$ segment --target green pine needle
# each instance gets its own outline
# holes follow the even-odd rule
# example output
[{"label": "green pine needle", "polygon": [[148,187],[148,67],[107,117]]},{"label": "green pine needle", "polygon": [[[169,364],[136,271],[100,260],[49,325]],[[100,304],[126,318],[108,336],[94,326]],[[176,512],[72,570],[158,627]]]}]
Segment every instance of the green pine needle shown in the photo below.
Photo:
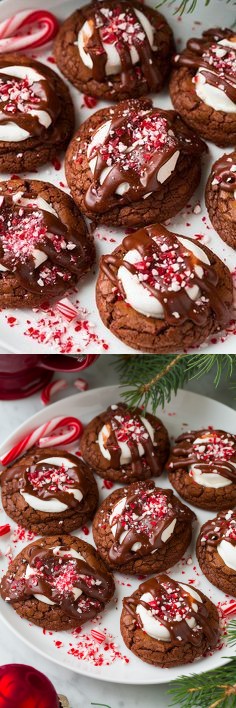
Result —
[{"label": "green pine needle", "polygon": [[199,378],[211,372],[215,387],[218,386],[223,377],[232,381],[232,385],[236,385],[236,355],[205,355],[201,354],[191,355],[178,354],[180,355],[120,355],[115,363],[120,377],[121,383],[124,387],[123,396],[130,407],[143,406],[145,410],[149,404],[154,414],[159,406],[163,406],[170,401],[172,395],[177,393],[178,389],[183,387],[190,379]]},{"label": "green pine needle", "polygon": [[[182,15],[185,11],[188,13],[193,13],[198,3],[198,0],[181,0],[180,4],[177,7],[174,12],[174,14],[178,14]],[[167,0],[160,0],[157,5],[156,7],[159,8],[165,4],[166,4]],[[211,0],[204,0],[205,7],[206,6],[210,5]],[[176,0],[170,0],[170,5],[172,5],[175,1]],[[227,4],[232,1],[230,0],[226,0]]]},{"label": "green pine needle", "polygon": [[171,688],[168,692],[172,697],[171,705],[178,705],[182,708],[236,708],[236,660],[233,656],[230,662],[221,667],[199,674],[192,674],[189,676],[182,676],[173,683]]}]

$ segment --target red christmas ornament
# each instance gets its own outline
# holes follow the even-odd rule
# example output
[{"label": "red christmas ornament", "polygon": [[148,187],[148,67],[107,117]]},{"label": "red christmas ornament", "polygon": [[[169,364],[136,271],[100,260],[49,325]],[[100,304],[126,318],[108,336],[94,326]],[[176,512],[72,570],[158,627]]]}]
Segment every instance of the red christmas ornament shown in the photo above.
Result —
[{"label": "red christmas ornament", "polygon": [[36,708],[60,708],[61,704],[56,692],[52,684],[46,676],[32,667],[21,664],[9,664],[0,667],[0,708]]}]

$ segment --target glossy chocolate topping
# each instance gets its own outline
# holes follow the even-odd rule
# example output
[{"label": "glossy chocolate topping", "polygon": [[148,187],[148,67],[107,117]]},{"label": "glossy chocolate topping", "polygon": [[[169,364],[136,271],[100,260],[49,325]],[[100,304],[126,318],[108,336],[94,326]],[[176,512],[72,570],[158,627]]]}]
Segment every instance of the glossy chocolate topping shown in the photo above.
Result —
[{"label": "glossy chocolate topping", "polygon": [[235,39],[233,30],[227,29],[214,28],[203,32],[202,38],[191,38],[187,43],[186,47],[181,54],[176,56],[174,61],[176,66],[183,66],[193,70],[194,74],[201,67],[201,73],[205,78],[207,83],[221,90],[234,102],[236,102],[236,43],[234,48],[216,44],[221,40],[230,40]]},{"label": "glossy chocolate topping", "polygon": [[221,189],[230,192],[234,193],[236,190],[236,152],[229,155],[225,154],[218,160],[217,160],[212,169],[212,177],[211,186],[214,191]]},{"label": "glossy chocolate topping", "polygon": [[218,546],[220,542],[224,540],[229,542],[231,545],[236,546],[236,510],[221,511],[214,519],[206,522],[202,527],[200,536],[201,542],[204,545],[216,547]]},{"label": "glossy chocolate topping", "polygon": [[[189,466],[195,464],[200,471],[207,474],[216,473],[236,483],[236,436],[221,430],[209,430],[196,431],[186,433],[178,437],[167,466],[172,473],[177,469],[185,469],[187,474]],[[195,441],[200,438],[200,442]]]},{"label": "glossy chocolate topping", "polygon": [[[161,79],[160,69],[156,57],[157,52],[153,51],[146,33],[135,12],[135,8],[131,3],[119,1],[114,7],[108,3],[92,2],[93,15],[89,20],[90,27],[93,31],[84,48],[91,58],[93,63],[92,72],[93,79],[99,82],[107,81],[106,69],[107,53],[104,44],[113,44],[119,56],[121,67],[121,81],[124,87],[132,88],[135,87],[138,80],[144,77],[150,90],[154,90],[159,86]],[[137,66],[133,66],[131,55],[131,48],[134,47],[138,55],[138,68],[141,73],[141,78],[137,72]],[[154,41],[156,46],[158,42],[157,36]],[[160,18],[160,28],[163,23],[162,18]],[[156,34],[156,29],[154,33],[154,39]]]},{"label": "glossy chocolate topping", "polygon": [[[100,213],[109,209],[119,201],[119,205],[129,204],[140,199],[162,187],[162,180],[158,181],[159,170],[177,153],[200,155],[205,149],[204,143],[186,127],[176,116],[174,111],[166,111],[152,107],[152,102],[148,99],[139,99],[121,103],[111,110],[108,118],[111,122],[108,135],[98,145],[94,145],[89,155],[89,160],[96,159],[92,183],[85,196],[86,205],[92,211]],[[128,185],[128,189],[124,193],[117,196],[116,191],[123,184]],[[104,179],[103,171],[109,169]],[[171,178],[171,174],[165,181]]]},{"label": "glossy chocolate topping", "polygon": [[[137,410],[129,411],[127,404],[119,403],[114,410],[114,406],[109,407],[103,417],[104,424],[109,426],[110,434],[105,444],[111,456],[111,467],[118,469],[121,465],[120,459],[121,457],[121,449],[118,442],[124,442],[128,445],[131,456],[131,473],[136,476],[141,474],[145,466],[149,467],[153,476],[160,476],[162,469],[160,466],[158,451],[158,444],[153,443],[149,434],[141,419],[140,415]],[[141,444],[144,450],[144,456],[140,457],[137,443]],[[155,432],[160,428],[157,421],[155,427]]]},{"label": "glossy chocolate topping", "polygon": [[[126,502],[122,512],[113,517],[111,527],[116,526],[115,533],[115,540],[109,551],[110,560],[115,563],[123,563],[135,558],[141,558],[146,556],[162,547],[165,541],[161,539],[163,533],[175,519],[186,524],[191,523],[195,517],[191,510],[187,507],[181,504],[174,496],[172,490],[164,490],[156,488],[154,482],[141,482],[125,491]],[[132,551],[133,544],[139,544],[140,547]],[[121,536],[125,533],[126,534],[122,541]]]},{"label": "glossy chocolate topping", "polygon": [[[29,188],[20,196],[32,200],[32,205],[21,206],[17,201],[17,195],[11,192],[1,198],[0,213],[0,266],[3,266],[3,275],[8,271],[15,274],[20,284],[32,293],[42,293],[46,296],[59,295],[65,291],[65,283],[72,284],[77,280],[82,271],[86,266],[86,255],[79,239],[79,234],[62,223],[59,217],[41,208],[33,202],[39,196]],[[43,256],[43,261],[38,266],[34,256],[35,250]],[[0,267],[0,278],[2,274],[2,270]]]},{"label": "glossy chocolate topping", "polygon": [[[12,577],[8,575],[3,578],[1,585],[1,592],[3,599],[10,602],[23,601],[35,595],[45,596],[62,609],[66,615],[84,622],[92,618],[103,608],[104,604],[111,596],[111,582],[109,576],[94,569],[84,559],[73,557],[70,553],[70,549],[66,546],[62,546],[54,554],[52,549],[36,543],[28,548],[27,553],[28,564],[32,572],[27,579],[24,574]],[[82,591],[76,599],[76,589]],[[66,555],[58,555],[62,553]]]},{"label": "glossy chocolate topping", "polygon": [[[33,115],[33,111],[45,111],[51,119],[50,123],[54,123],[58,117],[61,111],[61,105],[52,82],[50,74],[45,66],[31,61],[25,67],[25,76],[22,78],[3,72],[0,73],[0,124],[3,125],[10,122],[15,124],[28,132],[30,137],[37,137],[46,135],[47,131],[44,125],[40,122],[37,114]],[[17,55],[15,59],[4,60],[0,60],[0,68],[17,66]],[[33,69],[39,73],[42,78],[31,82],[27,76],[27,69]]]},{"label": "glossy chocolate topping", "polygon": [[[122,284],[118,279],[118,270],[121,265],[138,278],[144,287],[161,303],[166,321],[170,324],[177,326],[189,319],[197,325],[204,325],[209,315],[209,307],[215,314],[218,322],[222,324],[228,320],[228,309],[218,294],[218,277],[214,267],[201,261],[186,247],[179,242],[176,234],[170,232],[163,226],[159,224],[143,228],[125,238],[122,243],[123,254],[113,254],[102,257],[100,264],[101,269],[118,290],[121,296],[125,300],[126,296],[123,290]],[[124,259],[125,254],[132,249],[138,250],[141,260],[133,265]],[[197,300],[192,300],[186,290],[194,285],[198,286],[200,293]],[[199,277],[199,265],[203,272],[203,277]]]},{"label": "glossy chocolate topping", "polygon": [[[49,454],[46,449],[35,454],[33,462],[29,464],[24,458],[11,468],[4,471],[1,476],[2,483],[14,481],[14,491],[24,492],[43,500],[56,499],[65,504],[70,508],[74,508],[78,506],[79,502],[71,492],[75,490],[80,490],[84,502],[89,489],[87,480],[81,464],[76,457],[68,452],[64,453],[59,450],[55,450]],[[70,462],[72,466],[67,469],[64,464],[59,462],[60,457]],[[44,461],[48,458],[58,458],[58,465]]]},{"label": "glossy chocolate topping", "polygon": [[[214,644],[217,638],[218,634],[217,628],[209,620],[209,616],[207,608],[204,601],[199,602],[191,596],[191,587],[182,588],[178,582],[170,578],[166,574],[161,574],[146,581],[139,586],[138,597],[125,598],[123,602],[125,608],[132,616],[136,626],[142,629],[142,622],[140,617],[137,613],[137,606],[141,605],[150,612],[153,618],[158,620],[163,625],[167,628],[170,634],[170,641],[178,646],[181,641],[189,642],[193,645],[197,646],[201,645],[203,633],[207,638],[210,645]],[[153,599],[150,604],[139,598],[146,593],[150,593]],[[194,626],[190,627],[187,621],[194,620]],[[201,598],[204,599],[201,593],[197,591]]]}]

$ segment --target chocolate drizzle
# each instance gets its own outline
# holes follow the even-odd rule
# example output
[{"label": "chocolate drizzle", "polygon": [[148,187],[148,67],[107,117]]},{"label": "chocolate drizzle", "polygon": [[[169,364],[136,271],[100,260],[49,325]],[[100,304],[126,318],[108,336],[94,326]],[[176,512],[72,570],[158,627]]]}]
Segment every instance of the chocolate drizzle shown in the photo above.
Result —
[{"label": "chocolate drizzle", "polygon": [[[59,450],[53,450],[49,453],[45,450],[32,455],[30,465],[24,457],[16,464],[2,473],[1,478],[4,483],[10,481],[14,481],[14,491],[23,492],[44,500],[56,499],[71,508],[78,507],[79,502],[71,492],[78,489],[82,494],[83,505],[89,490],[88,481],[80,463],[75,456],[67,452],[65,453]],[[41,462],[48,457],[62,457],[71,462],[71,467],[66,470],[62,463],[58,463],[58,467],[55,463]]]},{"label": "chocolate drizzle", "polygon": [[[186,524],[192,522],[195,517],[192,511],[178,501],[174,496],[172,490],[164,490],[156,488],[154,482],[142,482],[131,487],[125,491],[126,502],[123,511],[115,516],[110,524],[111,528],[116,526],[114,542],[109,551],[109,557],[112,562],[116,564],[123,563],[135,558],[142,558],[161,548],[165,543],[162,539],[162,535],[165,530],[175,519]],[[142,546],[136,550],[132,551],[132,546],[137,543]],[[124,531],[126,535],[122,540],[120,540]]]},{"label": "chocolate drizzle", "polygon": [[[55,123],[61,111],[61,105],[51,81],[50,75],[45,67],[29,60],[29,64],[25,66],[25,78],[21,78],[4,72],[0,72],[0,126],[14,123],[20,128],[28,132],[30,137],[42,137],[46,135],[47,129],[44,125],[40,123],[37,115],[33,115],[32,111],[45,111],[50,116],[51,124]],[[27,68],[36,70],[42,78],[31,82],[27,78]],[[0,68],[11,67],[17,66],[17,55],[16,58],[7,60],[0,60]]]},{"label": "chocolate drizzle", "polygon": [[[40,208],[34,201],[40,194],[34,193],[29,186],[19,195],[30,200],[33,204],[21,206],[16,200],[17,195],[12,191],[4,195],[0,209],[0,264],[5,269],[0,271],[0,277],[9,272],[15,274],[20,284],[29,291],[36,294],[43,293],[46,298],[55,294],[59,295],[65,292],[65,284],[72,285],[76,282],[83,269],[87,270],[87,255],[82,243],[79,238],[79,233],[73,229],[66,226],[59,217],[50,212]],[[32,256],[35,249],[47,258],[38,265]]]},{"label": "chocolate drizzle", "polygon": [[[191,155],[200,155],[205,149],[204,143],[177,119],[175,112],[153,108],[150,99],[140,99],[123,102],[110,111],[108,118],[111,122],[107,136],[87,154],[89,162],[96,159],[92,183],[86,193],[85,202],[88,208],[97,213],[103,212],[109,209],[119,201],[120,206],[137,201],[152,192],[158,191],[162,186],[162,181],[157,179],[159,171],[176,153]],[[123,184],[128,185],[128,189],[122,194],[117,194],[117,189]],[[110,169],[104,180],[103,171]],[[168,182],[172,175],[163,181]]]},{"label": "chocolate drizzle", "polygon": [[[203,32],[202,38],[192,38],[188,40],[186,47],[183,52],[175,57],[174,62],[177,67],[183,66],[188,68],[196,74],[197,69],[201,69],[201,73],[208,84],[221,90],[227,95],[230,100],[236,103],[236,71],[232,69],[231,63],[228,56],[232,53],[234,54],[233,61],[236,68],[236,41],[235,48],[229,47],[222,45],[222,52],[225,49],[225,56],[217,58],[217,42],[224,39],[232,40],[234,36],[233,30],[227,29],[214,28]],[[221,45],[218,45],[220,50]]]},{"label": "chocolate drizzle", "polygon": [[[77,618],[79,622],[84,622],[93,618],[103,607],[105,602],[112,596],[112,581],[110,577],[101,571],[95,570],[86,560],[73,557],[68,546],[61,546],[58,553],[65,552],[63,556],[53,553],[53,548],[48,548],[36,542],[26,549],[27,559],[31,570],[36,571],[26,578],[24,573],[19,577],[4,576],[1,585],[1,592],[3,599],[10,602],[23,601],[36,595],[45,596],[59,607],[68,617]],[[81,594],[75,599],[74,589],[81,589]]]},{"label": "chocolate drizzle", "polygon": [[[200,472],[209,474],[216,473],[232,481],[232,483],[236,483],[236,436],[221,430],[206,430],[189,432],[179,436],[173,449],[167,467],[171,473],[178,469],[184,469],[188,474],[188,469],[192,464],[196,465]],[[202,438],[201,443],[194,444],[197,438]],[[213,438],[209,441],[204,441],[204,436]]]},{"label": "chocolate drizzle", "polygon": [[202,526],[201,530],[200,539],[202,544],[208,546],[213,547],[217,547],[221,541],[225,540],[231,544],[231,545],[236,546],[236,510],[229,510],[220,512],[213,520],[208,521]]},{"label": "chocolate drizzle", "polygon": [[[138,591],[138,597],[125,598],[123,602],[125,610],[130,613],[136,626],[141,629],[143,627],[141,619],[137,611],[137,606],[141,605],[151,613],[153,618],[156,619],[167,628],[170,634],[170,641],[178,646],[181,641],[188,642],[195,646],[201,645],[203,633],[207,638],[210,646],[215,644],[218,634],[218,627],[209,621],[209,613],[201,593],[197,591],[203,602],[200,602],[191,596],[191,587],[182,588],[179,583],[163,573],[158,576],[151,578],[140,585]],[[150,604],[139,598],[146,593],[151,593],[153,600]],[[194,627],[190,627],[186,620],[195,619]]]},{"label": "chocolate drizzle", "polygon": [[[138,55],[138,68],[140,69],[149,89],[153,91],[157,89],[161,81],[160,69],[156,60],[159,50],[153,51],[146,33],[135,12],[135,8],[128,2],[119,1],[115,6],[108,3],[93,2],[93,16],[88,20],[89,24],[93,31],[83,50],[91,57],[93,65],[91,70],[93,79],[99,82],[107,81],[106,67],[107,59],[107,53],[103,43],[113,44],[119,56],[121,67],[121,81],[123,86],[131,88],[135,87],[138,79],[137,74],[137,65],[133,66],[131,55],[131,48],[134,47]],[[126,28],[133,29],[132,35]],[[157,39],[155,42],[156,29],[154,35],[154,40],[156,45]]]},{"label": "chocolate drizzle", "polygon": [[229,155],[225,154],[214,163],[212,170],[212,178],[211,187],[213,191],[221,189],[230,192],[234,193],[236,190],[236,153],[234,152]]},{"label": "chocolate drizzle", "polygon": [[[118,270],[122,266],[138,278],[141,274],[140,282],[146,290],[161,303],[166,321],[171,325],[178,326],[189,319],[199,326],[204,325],[209,315],[209,307],[213,310],[218,323],[222,324],[228,321],[229,316],[228,309],[218,293],[218,274],[212,265],[208,265],[195,256],[189,249],[188,243],[184,247],[175,234],[170,232],[163,226],[157,224],[139,230],[125,238],[122,243],[122,255],[120,252],[102,257],[100,265],[102,271],[118,290],[122,298],[126,301],[126,294],[118,277]],[[125,258],[126,253],[134,249],[140,253],[140,262],[133,264],[129,263]],[[194,285],[198,286],[200,293],[196,301],[192,300],[187,292],[186,287],[193,287]],[[203,272],[203,277],[199,277],[199,265]]]},{"label": "chocolate drizzle", "polygon": [[[103,417],[104,425],[108,425],[110,429],[110,435],[106,441],[105,446],[110,453],[111,461],[111,467],[117,469],[122,466],[120,461],[121,455],[121,450],[118,444],[118,440],[123,441],[128,445],[131,457],[131,472],[134,476],[138,476],[142,474],[144,466],[149,466],[152,476],[160,476],[162,469],[159,462],[158,447],[153,443],[149,434],[141,419],[139,412],[137,410],[129,411],[128,406],[122,403],[118,403],[114,411],[114,407],[109,407]],[[144,450],[144,456],[141,458],[138,447],[138,443],[141,444]],[[155,424],[154,434],[157,431],[159,426]]]}]

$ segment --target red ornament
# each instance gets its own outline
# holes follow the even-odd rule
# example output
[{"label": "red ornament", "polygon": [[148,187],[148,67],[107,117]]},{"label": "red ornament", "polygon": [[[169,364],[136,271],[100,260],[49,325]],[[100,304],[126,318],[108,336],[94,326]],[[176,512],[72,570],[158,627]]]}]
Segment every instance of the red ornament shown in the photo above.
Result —
[{"label": "red ornament", "polygon": [[49,708],[59,708],[60,704],[57,694],[52,684],[46,676],[32,667],[20,664],[9,664],[0,667],[0,708],[13,708],[13,706],[20,708]]}]

